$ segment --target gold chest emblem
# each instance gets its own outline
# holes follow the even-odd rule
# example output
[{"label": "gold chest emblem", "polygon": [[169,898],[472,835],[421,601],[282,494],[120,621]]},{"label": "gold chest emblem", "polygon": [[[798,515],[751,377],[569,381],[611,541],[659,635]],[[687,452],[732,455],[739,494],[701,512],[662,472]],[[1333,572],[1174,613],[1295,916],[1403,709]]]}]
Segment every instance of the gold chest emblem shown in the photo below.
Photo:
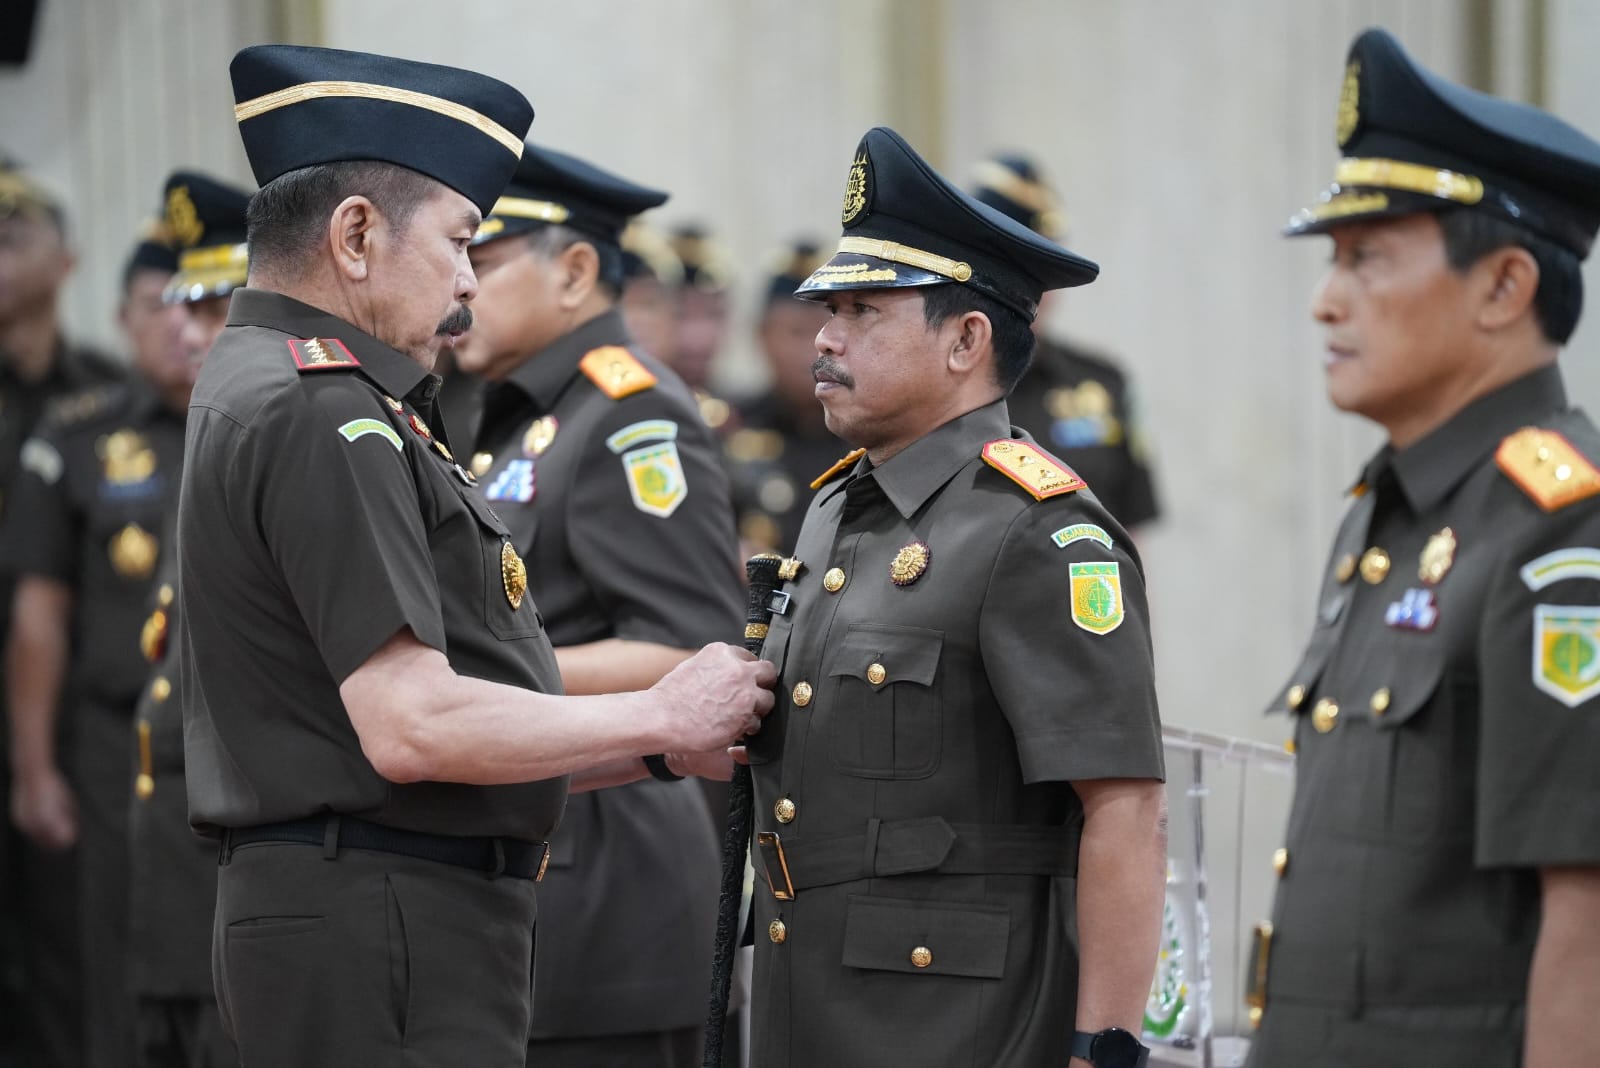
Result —
[{"label": "gold chest emblem", "polygon": [[536,420],[530,425],[523,438],[522,445],[524,455],[528,457],[537,457],[549,448],[557,434],[558,422],[554,416],[546,415]]},{"label": "gold chest emblem", "polygon": [[841,210],[841,222],[847,226],[860,215],[866,206],[868,190],[867,156],[863,153],[858,155],[852,163],[849,172]]},{"label": "gold chest emblem", "polygon": [[894,585],[904,587],[912,584],[918,580],[927,569],[931,556],[931,550],[923,541],[915,541],[901,548],[892,560],[890,566],[890,577]]},{"label": "gold chest emblem", "polygon": [[1440,582],[1451,568],[1457,543],[1453,530],[1449,527],[1445,527],[1430,537],[1420,555],[1419,577],[1425,584],[1434,585]]},{"label": "gold chest emblem", "polygon": [[1348,64],[1341,89],[1336,119],[1336,135],[1338,143],[1342,148],[1354,133],[1359,123],[1360,65],[1359,61],[1353,61]]},{"label": "gold chest emblem", "polygon": [[130,523],[113,536],[109,544],[108,555],[115,571],[123,578],[134,579],[147,578],[153,571],[158,553],[158,539],[136,523]]},{"label": "gold chest emblem", "polygon": [[526,569],[524,563],[510,542],[506,540],[503,544],[501,558],[502,578],[507,599],[513,610],[519,609],[525,596],[527,585]]},{"label": "gold chest emblem", "polygon": [[123,485],[143,482],[153,475],[156,465],[156,455],[137,431],[122,428],[99,441],[98,451],[103,463],[103,471],[106,482],[118,485]]}]

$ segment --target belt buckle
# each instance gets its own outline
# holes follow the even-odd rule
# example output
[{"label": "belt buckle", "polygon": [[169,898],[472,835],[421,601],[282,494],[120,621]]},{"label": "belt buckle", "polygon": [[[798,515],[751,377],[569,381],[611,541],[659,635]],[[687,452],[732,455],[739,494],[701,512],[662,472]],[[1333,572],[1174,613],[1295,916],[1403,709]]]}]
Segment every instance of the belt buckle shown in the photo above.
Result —
[{"label": "belt buckle", "polygon": [[542,882],[544,877],[549,863],[551,852],[551,847],[549,841],[542,844],[543,852],[534,877],[536,883]]},{"label": "belt buckle", "polygon": [[[782,901],[794,901],[794,890],[780,837],[776,832],[758,832],[756,836],[757,846],[761,853],[769,887],[775,899]],[[781,885],[778,879],[777,875],[781,875]]]},{"label": "belt buckle", "polygon": [[1266,1005],[1266,987],[1271,943],[1273,935],[1273,924],[1268,921],[1257,922],[1254,928],[1250,958],[1249,970],[1246,977],[1245,1002],[1248,1007],[1251,1027],[1259,1027]]}]

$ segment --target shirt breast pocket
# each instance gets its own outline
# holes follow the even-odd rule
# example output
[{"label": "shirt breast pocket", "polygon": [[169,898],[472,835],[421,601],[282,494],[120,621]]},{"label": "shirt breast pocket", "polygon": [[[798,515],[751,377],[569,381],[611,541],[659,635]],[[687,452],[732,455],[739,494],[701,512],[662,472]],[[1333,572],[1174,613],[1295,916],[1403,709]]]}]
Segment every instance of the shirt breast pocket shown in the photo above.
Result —
[{"label": "shirt breast pocket", "polygon": [[845,774],[871,779],[917,779],[931,776],[941,763],[942,697],[936,682],[942,650],[943,632],[907,626],[852,624],[830,658],[826,672],[828,685],[825,708],[830,717],[834,767]]},{"label": "shirt breast pocket", "polygon": [[507,640],[536,636],[544,630],[532,598],[526,566],[512,544],[508,528],[493,509],[473,491],[464,489],[457,492],[472,515],[478,532],[482,561],[484,618],[491,632],[500,639]]}]

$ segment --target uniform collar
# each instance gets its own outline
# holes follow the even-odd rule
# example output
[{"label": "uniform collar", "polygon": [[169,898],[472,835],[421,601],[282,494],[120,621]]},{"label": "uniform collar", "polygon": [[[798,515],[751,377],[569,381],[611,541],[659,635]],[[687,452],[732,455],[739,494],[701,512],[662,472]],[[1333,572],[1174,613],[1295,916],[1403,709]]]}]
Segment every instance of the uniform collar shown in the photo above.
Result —
[{"label": "uniform collar", "polygon": [[842,487],[857,478],[872,477],[903,518],[909,519],[959,470],[981,454],[982,446],[990,441],[1011,436],[1008,409],[1003,398],[951,420],[918,439],[880,466],[874,467],[864,458],[858,462],[854,476],[839,483]]},{"label": "uniform collar", "polygon": [[591,350],[606,345],[630,346],[632,342],[619,308],[614,307],[592,318],[520,363],[505,379],[525,392],[546,412],[551,408],[565,387],[578,372],[579,361]]},{"label": "uniform collar", "polygon": [[282,294],[260,289],[240,288],[231,295],[228,326],[255,326],[278,330],[299,338],[330,338],[340,340],[360,362],[359,371],[392,397],[405,397],[426,378],[434,378],[414,360],[347,322],[327,312]]},{"label": "uniform collar", "polygon": [[1368,466],[1367,473],[1375,477],[1385,465],[1393,469],[1398,484],[1414,511],[1420,514],[1439,504],[1466,476],[1479,467],[1504,437],[1523,427],[1542,422],[1568,406],[1560,370],[1553,363],[1512,382],[1466,406],[1442,426],[1406,449],[1395,451],[1385,446]]}]

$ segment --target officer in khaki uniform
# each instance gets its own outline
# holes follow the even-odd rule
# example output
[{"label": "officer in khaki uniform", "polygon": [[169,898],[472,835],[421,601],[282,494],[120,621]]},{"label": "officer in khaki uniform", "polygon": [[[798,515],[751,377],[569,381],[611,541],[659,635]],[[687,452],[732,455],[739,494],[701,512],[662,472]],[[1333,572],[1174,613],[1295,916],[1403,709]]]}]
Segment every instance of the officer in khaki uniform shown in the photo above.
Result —
[{"label": "officer in khaki uniform", "polygon": [[1249,1063],[1256,1068],[1329,1068],[1359,1065],[1538,1067],[1594,1063],[1593,994],[1600,986],[1600,718],[1600,434],[1586,415],[1568,405],[1556,359],[1582,308],[1580,266],[1600,226],[1600,144],[1546,113],[1459,87],[1418,66],[1386,31],[1368,30],[1351,47],[1339,100],[1336,184],[1289,223],[1288,234],[1328,234],[1333,252],[1311,310],[1326,332],[1326,384],[1333,404],[1377,422],[1390,438],[1362,470],[1328,562],[1307,650],[1271,706],[1292,717],[1299,771],[1271,925],[1262,927],[1253,962],[1259,1029]]},{"label": "officer in khaki uniform", "polygon": [[[1159,512],[1144,434],[1137,421],[1127,375],[1113,362],[1073,344],[1040,335],[1031,366],[1007,399],[1013,420],[1062,457],[1090,485],[1111,513],[1130,531],[1156,518]],[[1001,154],[979,162],[971,189],[974,197],[1051,240],[1063,240],[1066,223],[1056,195],[1029,158],[1014,154]],[[1045,296],[1040,315],[1045,316],[1052,298]]]},{"label": "officer in khaki uniform", "polygon": [[752,993],[752,1062],[761,1065],[1086,1065],[1132,1068],[1148,1058],[1136,1034],[1154,966],[1164,886],[1162,755],[1142,568],[1126,532],[1070,470],[1010,425],[1003,394],[1023,371],[1033,344],[1029,324],[1043,290],[1092,282],[1099,268],[970,198],[933,171],[896,133],[869,130],[849,167],[838,252],[800,287],[833,315],[817,337],[816,391],[831,430],[859,448],[822,475],[775,607],[762,654],[780,667],[778,709],[747,745],[755,787],[756,943]]},{"label": "officer in khaki uniform", "polygon": [[[480,283],[474,328],[457,351],[461,368],[490,379],[472,467],[528,565],[530,593],[539,605],[569,695],[646,687],[696,648],[740,633],[743,603],[727,484],[712,437],[682,379],[633,342],[615,305],[623,277],[620,233],[630,217],[665,202],[667,194],[636,184],[567,154],[528,143],[512,182],[481,225],[470,255]],[[718,845],[700,788],[658,764],[655,778],[575,796],[569,801],[542,887],[530,1063],[544,1065],[698,1065],[717,896]]]},{"label": "officer in khaki uniform", "polygon": [[[100,354],[69,342],[59,324],[59,297],[73,264],[62,205],[12,161],[0,160],[0,521],[8,511],[21,473],[22,449],[49,407],[65,396],[122,379],[124,369]],[[22,1062],[50,1068],[80,1064],[83,1038],[75,851],[52,834],[41,837],[28,814],[18,823],[17,755],[13,750],[0,765],[0,786],[11,816],[0,829],[0,1061],[10,1051]],[[140,241],[124,270],[124,296],[140,291],[137,300],[125,303],[125,313],[145,321],[160,304],[152,292],[173,269],[173,251],[161,240]],[[17,561],[0,554],[0,644],[8,640]],[[29,758],[33,768],[55,772],[55,762],[37,754]],[[0,737],[0,754],[8,751],[7,739]]]},{"label": "officer in khaki uniform", "polygon": [[[134,999],[137,1063],[143,1068],[222,1068],[239,1063],[236,1050],[222,1030],[211,974],[210,945],[216,893],[217,853],[215,842],[195,835],[189,825],[184,775],[182,710],[174,695],[177,644],[168,640],[177,606],[178,555],[171,539],[176,509],[167,514],[157,577],[138,645],[152,670],[136,709],[134,724],[138,763],[131,785],[128,946],[129,978]],[[183,245],[176,274],[164,290],[164,299],[184,315],[181,341],[190,364],[198,369],[226,322],[228,294],[247,280],[246,192],[192,172],[177,172],[166,183],[169,227]]]},{"label": "officer in khaki uniform", "polygon": [[[198,366],[181,343],[182,311],[164,305],[161,295],[171,276],[170,264],[142,249],[132,256],[123,313],[137,376],[125,386],[77,394],[58,403],[22,450],[23,469],[5,535],[7,553],[20,574],[11,639],[13,671],[9,678],[13,737],[19,770],[17,818],[42,841],[77,839],[79,931],[84,959],[85,1054],[89,1066],[123,1066],[133,1063],[133,1004],[128,988],[128,769],[132,762],[132,716],[147,670],[137,648],[145,601],[164,542],[166,517],[176,502],[187,403]],[[179,174],[164,188],[162,233],[176,244],[203,241],[204,225],[196,207],[225,192],[205,178]],[[64,732],[70,741],[60,754],[50,753],[49,742]]]},{"label": "officer in khaki uniform", "polygon": [[194,387],[181,495],[176,626],[191,825],[221,839],[212,963],[220,1010],[243,1063],[298,1066],[372,1064],[523,1066],[527,1060],[536,888],[568,792],[643,778],[642,755],[673,752],[681,769],[727,759],[726,744],[756,727],[770,703],[771,668],[724,644],[702,650],[645,692],[569,698],[509,529],[456,457],[437,414],[436,354],[470,328],[477,287],[466,249],[519,162],[532,108],[511,86],[467,71],[340,50],[259,45],[241,51],[230,66],[241,135],[259,184],[249,209],[249,285],[232,294],[229,321]]}]

